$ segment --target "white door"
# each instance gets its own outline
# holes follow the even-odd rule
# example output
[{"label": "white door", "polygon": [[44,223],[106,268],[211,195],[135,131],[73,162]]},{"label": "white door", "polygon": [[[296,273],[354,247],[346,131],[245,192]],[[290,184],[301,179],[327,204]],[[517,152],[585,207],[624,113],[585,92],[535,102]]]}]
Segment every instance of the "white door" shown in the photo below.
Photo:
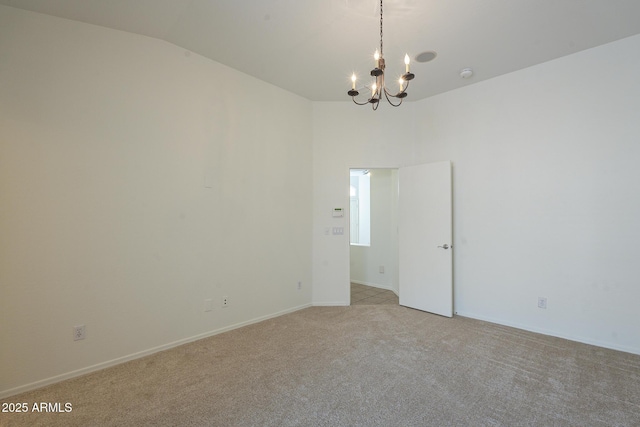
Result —
[{"label": "white door", "polygon": [[449,161],[399,168],[399,301],[401,305],[449,317],[453,316],[452,245],[452,198],[451,165]]}]

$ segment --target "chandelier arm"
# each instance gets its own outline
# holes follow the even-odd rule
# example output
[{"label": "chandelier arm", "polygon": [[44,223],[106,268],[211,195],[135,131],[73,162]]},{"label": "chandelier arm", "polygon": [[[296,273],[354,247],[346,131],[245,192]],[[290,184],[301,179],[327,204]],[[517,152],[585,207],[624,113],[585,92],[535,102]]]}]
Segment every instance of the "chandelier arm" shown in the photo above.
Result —
[{"label": "chandelier arm", "polygon": [[[394,107],[398,107],[402,104],[403,98],[399,98],[393,95],[389,94],[385,87],[384,91],[385,97],[386,98],[388,103]],[[395,104],[391,101],[390,97],[397,98],[401,100],[396,104]]]},{"label": "chandelier arm", "polygon": [[369,100],[368,100],[364,102],[360,102],[356,101],[355,97],[352,97],[353,102],[358,105],[366,105],[370,103],[370,99],[371,99],[370,97]]},{"label": "chandelier arm", "polygon": [[385,94],[388,96],[395,98],[402,99],[400,98],[404,98],[408,95],[401,95],[406,93],[406,87],[401,91],[394,94],[388,91],[386,87],[384,89]]}]

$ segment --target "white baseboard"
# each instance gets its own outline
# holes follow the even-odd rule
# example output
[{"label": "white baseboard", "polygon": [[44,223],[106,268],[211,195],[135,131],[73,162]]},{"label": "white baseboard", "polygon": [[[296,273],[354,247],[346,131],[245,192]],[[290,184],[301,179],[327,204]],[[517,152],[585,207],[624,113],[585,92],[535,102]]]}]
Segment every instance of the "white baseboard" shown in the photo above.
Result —
[{"label": "white baseboard", "polygon": [[0,391],[0,399],[37,389],[52,384],[100,370],[169,349],[185,344],[249,325],[304,309],[312,306],[312,303],[299,306],[231,325],[204,333],[162,345],[128,355],[69,372],[34,382],[21,386],[6,390]]},{"label": "white baseboard", "polygon": [[349,306],[348,302],[342,301],[324,302],[320,301],[322,302],[313,302],[312,305],[315,306],[325,306],[329,307],[336,306]]},{"label": "white baseboard", "polygon": [[628,353],[640,355],[640,350],[636,348],[621,346],[610,343],[578,336],[564,334],[542,328],[538,328],[532,327],[515,322],[511,322],[503,320],[461,311],[455,311],[455,315],[461,316],[496,324],[515,328],[527,331],[565,339],[581,343]]}]

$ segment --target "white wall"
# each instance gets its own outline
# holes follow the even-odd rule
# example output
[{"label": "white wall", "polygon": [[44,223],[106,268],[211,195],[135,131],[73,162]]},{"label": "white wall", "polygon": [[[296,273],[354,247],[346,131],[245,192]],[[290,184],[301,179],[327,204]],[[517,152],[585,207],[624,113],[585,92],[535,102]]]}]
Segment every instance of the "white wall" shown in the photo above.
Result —
[{"label": "white wall", "polygon": [[326,235],[324,231],[327,227],[342,226],[348,229],[348,217],[337,219],[331,217],[332,209],[336,207],[349,208],[349,168],[396,168],[405,164],[412,156],[415,131],[411,103],[396,109],[384,104],[375,112],[368,107],[361,107],[349,102],[314,102],[313,107],[313,183],[314,195],[313,218],[313,304],[318,305],[346,305],[350,304],[349,281],[349,238],[348,233],[343,236]]},{"label": "white wall", "polygon": [[[344,203],[348,167],[398,166],[449,160],[453,161],[454,212],[454,309],[460,314],[640,354],[640,331],[638,324],[640,237],[640,199],[638,195],[640,147],[640,84],[637,77],[640,66],[640,36],[635,36],[391,110],[383,104],[376,113],[348,103],[314,103],[314,160],[313,299],[315,304],[344,303],[349,299],[344,290],[348,274],[346,246],[349,237],[322,236],[322,225],[330,223],[330,208]],[[549,299],[546,311],[536,307],[539,296]]]},{"label": "white wall", "polygon": [[[311,102],[175,46],[154,39],[0,6],[0,339],[0,397],[251,321],[308,306],[311,302]],[[73,342],[72,326],[85,323],[87,339]],[[214,299],[213,311],[204,313],[204,299]],[[231,306],[221,309],[220,297],[229,296]]]},{"label": "white wall", "polygon": [[[640,67],[640,36],[635,36],[428,99],[416,104],[417,133],[416,162],[428,162],[446,159],[453,160],[454,182],[455,311],[462,314],[640,354],[640,318],[638,307],[640,300],[640,272],[637,261],[640,257],[640,84],[638,78]],[[548,298],[548,310],[537,309],[538,296]]]},{"label": "white wall", "polygon": [[[370,246],[350,245],[350,278],[353,282],[390,290],[397,292],[398,286],[396,279],[397,269],[397,241],[397,226],[395,219],[394,212],[397,208],[397,171],[392,169],[370,169],[370,197],[371,201],[370,218],[371,227],[370,231],[371,237],[371,242]],[[380,274],[380,266],[384,266],[384,272]]]}]

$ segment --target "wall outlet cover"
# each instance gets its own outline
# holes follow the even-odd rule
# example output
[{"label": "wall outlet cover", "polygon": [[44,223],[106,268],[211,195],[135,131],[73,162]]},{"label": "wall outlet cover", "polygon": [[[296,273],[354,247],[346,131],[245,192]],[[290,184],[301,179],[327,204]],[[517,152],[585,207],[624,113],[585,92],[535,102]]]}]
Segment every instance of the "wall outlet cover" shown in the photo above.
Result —
[{"label": "wall outlet cover", "polygon": [[86,338],[86,332],[85,325],[77,325],[79,326],[74,326],[73,331],[73,337],[74,341],[83,340]]},{"label": "wall outlet cover", "polygon": [[538,297],[538,308],[545,309],[547,309],[547,299],[543,297]]}]

